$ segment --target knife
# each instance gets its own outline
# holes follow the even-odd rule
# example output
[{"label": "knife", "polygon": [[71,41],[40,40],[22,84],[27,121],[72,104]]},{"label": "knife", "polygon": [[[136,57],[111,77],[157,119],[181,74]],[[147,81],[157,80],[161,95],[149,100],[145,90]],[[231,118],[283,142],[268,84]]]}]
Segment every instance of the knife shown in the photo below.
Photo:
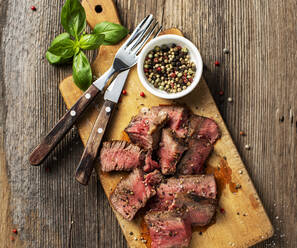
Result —
[{"label": "knife", "polygon": [[[80,184],[87,185],[93,169],[94,165],[94,160],[96,159],[99,148],[104,134],[108,123],[110,119],[112,112],[115,106],[118,102],[130,69],[127,70],[122,72],[117,75],[117,76],[109,86],[106,91],[104,95],[104,103],[101,109],[94,126],[89,137],[88,141],[83,153],[82,157],[76,170],[75,178]],[[153,39],[158,36],[162,29],[162,24],[154,35]]]},{"label": "knife", "polygon": [[84,185],[87,185],[93,169],[94,165],[94,161],[97,157],[98,149],[100,145],[113,111],[115,107],[118,102],[127,78],[128,74],[130,70],[126,70],[118,74],[117,76],[109,86],[106,91],[104,95],[104,103],[97,118],[90,135],[76,171],[75,177],[78,182]]}]

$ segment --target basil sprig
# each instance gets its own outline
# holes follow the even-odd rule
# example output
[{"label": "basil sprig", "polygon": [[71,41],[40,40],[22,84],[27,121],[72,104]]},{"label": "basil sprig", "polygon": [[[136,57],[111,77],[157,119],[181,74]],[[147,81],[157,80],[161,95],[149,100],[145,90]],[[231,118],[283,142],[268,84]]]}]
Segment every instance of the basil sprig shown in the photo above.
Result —
[{"label": "basil sprig", "polygon": [[52,65],[73,62],[73,78],[75,83],[80,89],[85,90],[92,84],[92,70],[88,59],[83,51],[84,50],[91,50],[98,49],[102,44],[107,45],[113,45],[119,42],[128,34],[128,30],[124,27],[118,24],[107,22],[102,22],[96,25],[92,33],[88,34],[83,33],[86,27],[86,13],[79,0],[66,0],[61,12],[61,23],[66,32],[59,35],[53,40],[45,55],[47,59]]}]

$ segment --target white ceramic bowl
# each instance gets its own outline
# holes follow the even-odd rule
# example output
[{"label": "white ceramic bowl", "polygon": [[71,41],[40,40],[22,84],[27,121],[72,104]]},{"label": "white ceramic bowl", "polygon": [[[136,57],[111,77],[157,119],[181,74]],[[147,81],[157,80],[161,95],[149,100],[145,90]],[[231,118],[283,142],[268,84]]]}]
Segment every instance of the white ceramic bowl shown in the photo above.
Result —
[{"label": "white ceramic bowl", "polygon": [[[199,82],[202,75],[203,65],[202,59],[200,54],[198,50],[194,44],[186,38],[176,35],[162,35],[152,40],[145,45],[140,54],[137,65],[137,71],[141,82],[146,89],[152,94],[158,97],[166,99],[175,99],[183,97],[187,95],[195,89]],[[174,93],[167,93],[167,92],[154,87],[147,79],[144,73],[143,67],[145,58],[148,53],[156,46],[169,45],[173,44],[174,42],[178,46],[185,47],[189,50],[190,60],[194,62],[196,66],[196,71],[195,76],[190,86],[189,86],[184,90],[180,92]]]}]

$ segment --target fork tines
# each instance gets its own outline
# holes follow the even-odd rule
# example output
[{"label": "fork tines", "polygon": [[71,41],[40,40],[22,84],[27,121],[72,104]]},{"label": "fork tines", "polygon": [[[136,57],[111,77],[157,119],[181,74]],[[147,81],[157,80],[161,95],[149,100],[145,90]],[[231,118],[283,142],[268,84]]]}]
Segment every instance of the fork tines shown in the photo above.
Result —
[{"label": "fork tines", "polygon": [[[154,19],[153,15],[150,14],[138,25],[129,38],[124,44],[125,49],[130,50],[130,52],[137,54],[139,51],[154,32],[158,24],[158,22]],[[160,29],[157,31],[160,32]]]}]

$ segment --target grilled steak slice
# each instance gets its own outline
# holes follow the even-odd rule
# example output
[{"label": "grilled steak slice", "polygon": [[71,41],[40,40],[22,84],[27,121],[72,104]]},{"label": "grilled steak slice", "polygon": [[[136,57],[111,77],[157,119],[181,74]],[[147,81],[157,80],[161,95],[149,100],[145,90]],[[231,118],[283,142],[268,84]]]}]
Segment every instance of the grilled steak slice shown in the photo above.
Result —
[{"label": "grilled steak slice", "polygon": [[189,222],[190,222],[192,226],[204,226],[210,223],[210,222],[215,214],[217,205],[217,200],[215,199],[210,199],[197,196],[193,194],[191,194],[178,193],[175,197],[172,204],[169,208],[169,210],[174,210],[178,213],[182,211],[186,211],[186,216],[183,217]]},{"label": "grilled steak slice", "polygon": [[129,124],[126,128],[125,131],[128,135],[132,143],[136,144],[145,149],[148,150],[157,148],[160,138],[160,132],[163,126],[166,124],[168,116],[167,113],[161,111],[159,112],[153,112],[148,109],[144,108],[138,115],[133,117]]},{"label": "grilled steak slice", "polygon": [[188,124],[190,111],[186,108],[181,106],[169,105],[163,105],[161,106],[155,106],[151,108],[152,112],[158,113],[158,112],[162,111],[167,113],[169,117],[168,126],[169,127],[173,130],[174,130],[178,138],[185,138],[187,134],[188,130]]},{"label": "grilled steak slice", "polygon": [[221,137],[221,133],[219,128],[216,122],[213,120],[209,118],[201,116],[195,115],[191,115],[190,119],[189,132],[189,136],[201,138],[205,138],[207,139],[213,144]]},{"label": "grilled steak slice", "polygon": [[118,171],[130,171],[142,165],[145,155],[143,151],[137,146],[132,144],[125,141],[112,141],[110,142],[104,142],[100,154],[101,168],[103,172]]},{"label": "grilled steak slice", "polygon": [[151,211],[146,214],[144,218],[149,230],[150,235],[151,239],[151,248],[181,248],[188,247],[190,243],[192,234],[191,228],[191,224],[184,220],[180,215],[176,215],[175,211]]},{"label": "grilled steak slice", "polygon": [[167,175],[174,174],[176,171],[176,166],[185,150],[188,148],[181,144],[175,136],[171,129],[167,128],[168,129],[163,129],[162,133],[161,142],[159,146],[158,154],[160,161],[159,161],[161,168],[162,174]]},{"label": "grilled steak slice", "polygon": [[181,174],[186,175],[195,174],[199,174],[203,172],[205,162],[212,152],[213,151],[213,147],[211,143],[206,139],[194,138],[189,138],[188,149],[183,156],[181,160],[178,165],[178,172]]},{"label": "grilled steak slice", "polygon": [[145,164],[143,168],[144,171],[146,172],[150,172],[154,170],[155,169],[159,169],[160,167],[158,163],[159,162],[154,161],[152,157],[152,150],[149,150],[146,155],[145,160]]},{"label": "grilled steak slice", "polygon": [[216,198],[217,190],[215,179],[213,175],[209,174],[210,175],[191,175],[181,176],[177,178],[172,177],[168,179],[166,183],[161,183],[157,189],[156,196],[152,199],[151,208],[161,210],[167,210],[172,203],[174,199],[174,195],[178,193],[190,193],[202,197],[214,199]]},{"label": "grilled steak slice", "polygon": [[161,174],[159,170],[154,170],[154,171],[144,176],[145,180],[146,183],[152,186],[156,186],[156,185],[160,184],[163,179],[163,175]]},{"label": "grilled steak slice", "polygon": [[110,197],[110,201],[115,210],[123,217],[128,220],[132,220],[139,209],[145,206],[146,203],[149,198],[155,195],[156,191],[154,189],[150,184],[145,183],[142,169],[136,168],[125,178],[121,180],[112,193]]}]

